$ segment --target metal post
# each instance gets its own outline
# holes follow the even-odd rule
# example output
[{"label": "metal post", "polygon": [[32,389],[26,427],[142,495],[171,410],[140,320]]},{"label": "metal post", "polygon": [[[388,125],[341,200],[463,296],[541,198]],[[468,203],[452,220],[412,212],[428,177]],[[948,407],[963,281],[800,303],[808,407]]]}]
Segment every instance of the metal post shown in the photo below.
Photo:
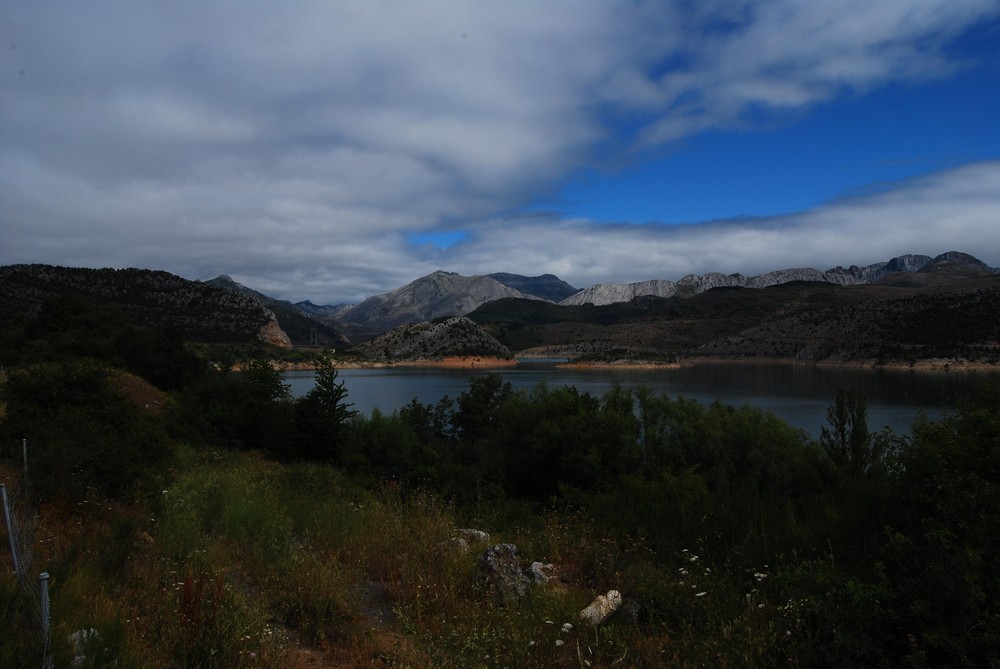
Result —
[{"label": "metal post", "polygon": [[13,524],[12,517],[7,494],[6,484],[0,484],[0,495],[2,499],[5,520],[8,530],[9,542],[11,547],[12,559],[16,575],[19,579],[23,578],[16,542],[16,533]]},{"label": "metal post", "polygon": [[43,669],[52,669],[52,659],[50,651],[50,631],[49,629],[50,617],[48,585],[49,575],[46,571],[39,574],[39,583],[41,606],[41,627],[44,652],[43,659]]}]

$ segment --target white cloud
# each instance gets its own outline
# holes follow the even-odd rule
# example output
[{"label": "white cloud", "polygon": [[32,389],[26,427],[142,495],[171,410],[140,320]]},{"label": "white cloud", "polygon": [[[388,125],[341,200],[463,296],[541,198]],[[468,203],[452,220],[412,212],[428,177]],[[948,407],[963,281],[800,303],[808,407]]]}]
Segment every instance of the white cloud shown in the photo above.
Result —
[{"label": "white cloud", "polygon": [[751,274],[795,266],[827,269],[835,265],[870,264],[908,253],[934,255],[951,250],[966,251],[995,266],[1000,264],[1000,237],[995,233],[1000,216],[1000,161],[977,164],[893,185],[883,192],[838,200],[814,209],[789,216],[725,220],[685,226],[633,225],[594,226],[587,221],[564,221],[552,216],[517,219],[478,228],[474,242],[451,249],[449,269],[474,274],[477,267],[532,275],[542,268],[559,268],[558,276],[581,288],[598,282],[623,283],[657,278],[676,280],[689,273],[702,274],[711,271]]},{"label": "white cloud", "polygon": [[[501,3],[294,0],[280,3],[240,0],[154,2],[107,0],[97,3],[12,1],[0,26],[0,227],[0,261],[161,268],[199,279],[226,273],[263,290],[318,301],[353,300],[398,286],[451,260],[458,271],[557,272],[580,284],[720,269],[768,269],[780,248],[806,260],[817,243],[847,248],[843,235],[818,228],[902,208],[920,220],[937,211],[934,225],[981,232],[980,222],[997,204],[971,184],[963,191],[946,177],[897,192],[927,197],[932,203],[920,211],[888,196],[832,206],[779,221],[744,221],[675,228],[597,225],[555,217],[501,218],[610,151],[675,140],[709,128],[739,126],[749,108],[796,109],[891,81],[939,77],[954,68],[941,46],[982,17],[998,14],[997,2],[940,0],[711,2],[517,0]],[[405,242],[411,232],[469,228],[471,239],[444,253]],[[964,204],[946,216],[948,196]],[[865,249],[876,254],[892,245],[872,243]],[[924,239],[909,225],[909,240]],[[911,251],[901,242],[891,253]]]}]

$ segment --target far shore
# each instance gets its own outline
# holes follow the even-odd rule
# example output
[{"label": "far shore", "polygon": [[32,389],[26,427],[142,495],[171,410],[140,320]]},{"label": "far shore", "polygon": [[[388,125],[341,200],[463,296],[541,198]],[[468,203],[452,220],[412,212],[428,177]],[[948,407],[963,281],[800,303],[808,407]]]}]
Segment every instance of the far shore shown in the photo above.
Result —
[{"label": "far shore", "polygon": [[[780,365],[872,369],[886,369],[906,371],[945,372],[1000,371],[1000,364],[954,359],[933,359],[910,362],[881,362],[873,360],[841,361],[822,360],[811,361],[788,358],[723,358],[700,357],[696,358],[683,358],[676,362],[667,362],[625,358],[608,361],[569,360],[555,364],[560,368],[583,369],[674,369],[683,367],[703,365]],[[339,369],[350,369],[411,367],[469,369],[504,369],[518,367],[518,358],[508,358],[473,356],[449,356],[441,358],[419,360],[391,361],[334,360],[334,365]],[[273,361],[275,366],[286,371],[312,371],[317,368],[314,362],[287,362]],[[234,371],[242,370],[242,364],[236,364]],[[530,361],[531,357],[520,359]]]}]

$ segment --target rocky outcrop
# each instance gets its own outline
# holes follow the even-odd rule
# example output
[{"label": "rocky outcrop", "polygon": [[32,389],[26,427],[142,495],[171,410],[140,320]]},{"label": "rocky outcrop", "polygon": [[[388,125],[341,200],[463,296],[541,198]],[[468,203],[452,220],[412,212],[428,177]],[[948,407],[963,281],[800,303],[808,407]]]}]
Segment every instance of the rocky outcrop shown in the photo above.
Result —
[{"label": "rocky outcrop", "polygon": [[506,543],[495,545],[487,548],[477,561],[476,571],[480,587],[492,596],[500,603],[509,604],[521,599],[527,595],[531,586],[531,581],[524,572],[517,556],[517,547],[513,544]]},{"label": "rocky outcrop", "polygon": [[598,595],[593,602],[580,612],[580,618],[586,622],[593,626],[597,626],[604,622],[609,616],[615,612],[622,603],[622,597],[619,591],[615,589],[607,591],[606,595]]},{"label": "rocky outcrop", "polygon": [[292,342],[288,334],[283,331],[276,320],[270,320],[258,331],[258,337],[263,343],[280,348],[289,349],[292,347]]},{"label": "rocky outcrop", "polygon": [[452,356],[474,356],[512,358],[511,352],[474,322],[464,317],[455,317],[436,323],[424,323],[404,325],[355,347],[354,352],[371,362],[401,362],[419,360],[432,360]]}]

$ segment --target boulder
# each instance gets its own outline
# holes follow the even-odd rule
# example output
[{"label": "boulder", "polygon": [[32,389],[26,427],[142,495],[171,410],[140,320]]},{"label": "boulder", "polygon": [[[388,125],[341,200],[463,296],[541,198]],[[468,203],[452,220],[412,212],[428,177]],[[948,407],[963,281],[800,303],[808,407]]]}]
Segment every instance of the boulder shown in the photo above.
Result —
[{"label": "boulder", "polygon": [[536,561],[532,562],[529,570],[531,578],[534,584],[539,585],[547,583],[556,578],[556,570],[554,565],[550,563],[544,563]]},{"label": "boulder", "polygon": [[500,603],[507,604],[517,601],[527,595],[531,585],[531,581],[524,573],[517,557],[517,547],[513,544],[506,543],[492,546],[486,549],[477,561],[477,577],[480,585],[487,591],[492,593]]},{"label": "boulder", "polygon": [[455,530],[455,536],[464,540],[470,544],[486,544],[490,541],[490,536],[488,533],[481,530],[470,528],[464,528]]},{"label": "boulder", "polygon": [[586,622],[594,626],[598,626],[620,606],[622,602],[622,597],[618,590],[609,590],[606,595],[598,595],[592,603],[580,612],[580,617]]}]

